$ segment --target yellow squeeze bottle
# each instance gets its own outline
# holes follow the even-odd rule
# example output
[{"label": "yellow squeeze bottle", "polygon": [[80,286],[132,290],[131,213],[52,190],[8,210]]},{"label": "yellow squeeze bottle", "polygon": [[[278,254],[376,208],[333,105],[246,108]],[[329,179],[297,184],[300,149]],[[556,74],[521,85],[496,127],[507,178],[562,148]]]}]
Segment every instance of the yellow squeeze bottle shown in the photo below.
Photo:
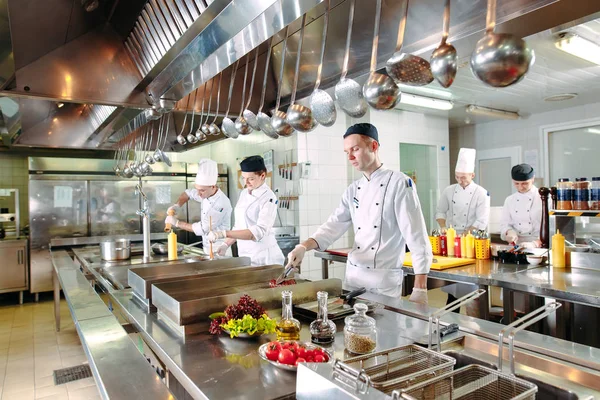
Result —
[{"label": "yellow squeeze bottle", "polygon": [[447,254],[450,258],[455,256],[454,248],[454,244],[456,236],[456,232],[454,228],[450,227],[451,228],[447,229],[446,235],[447,239]]},{"label": "yellow squeeze bottle", "polygon": [[177,236],[173,230],[171,230],[171,231],[168,235],[168,260],[176,260],[178,259],[177,252]]},{"label": "yellow squeeze bottle", "polygon": [[468,233],[466,237],[466,258],[470,258],[471,259],[475,258],[475,253],[474,249],[475,241],[474,236],[470,233]]},{"label": "yellow squeeze bottle", "polygon": [[565,260],[565,237],[557,230],[556,234],[552,236],[552,266],[558,268],[565,268],[566,265]]},{"label": "yellow squeeze bottle", "polygon": [[462,235],[461,240],[461,258],[467,258],[467,237],[464,235]]}]

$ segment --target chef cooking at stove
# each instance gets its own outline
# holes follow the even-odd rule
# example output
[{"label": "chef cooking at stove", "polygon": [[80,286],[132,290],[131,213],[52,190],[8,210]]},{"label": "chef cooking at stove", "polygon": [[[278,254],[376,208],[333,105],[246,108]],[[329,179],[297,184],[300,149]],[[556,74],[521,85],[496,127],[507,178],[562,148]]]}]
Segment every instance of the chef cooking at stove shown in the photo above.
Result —
[{"label": "chef cooking at stove", "polygon": [[535,175],[532,167],[527,164],[520,164],[513,167],[511,171],[512,180],[517,192],[507,197],[502,210],[501,221],[501,239],[506,241],[510,244],[517,244],[529,248],[541,246],[540,235],[540,230],[542,215],[542,201],[538,189],[534,184]]},{"label": "chef cooking at stove", "polygon": [[[201,220],[191,224],[183,221],[179,221],[175,216],[167,216],[165,223],[168,223],[175,227],[191,232],[203,238],[203,249],[208,252],[209,246],[208,234],[212,223],[212,230],[222,230],[229,229],[231,225],[231,221],[232,207],[229,198],[216,185],[218,177],[218,167],[215,161],[208,159],[201,159],[198,164],[198,172],[195,181],[194,189],[187,189],[180,196],[175,204],[171,206],[168,210],[174,210],[176,214],[180,213],[181,207],[191,199],[197,202],[201,203]],[[221,239],[218,244],[224,243]]]},{"label": "chef cooking at stove", "polygon": [[355,239],[352,251],[348,255],[345,276],[345,285],[352,287],[364,287],[373,292],[398,298],[401,294],[403,273],[402,268],[407,243],[411,251],[415,278],[415,284],[410,299],[419,303],[427,303],[427,276],[433,259],[431,246],[414,182],[403,173],[390,170],[384,167],[379,158],[380,144],[376,127],[367,123],[359,123],[350,127],[344,135],[344,149],[350,163],[364,175],[346,189],[338,207],[311,237],[298,246],[288,255],[289,265],[300,266],[306,251],[314,249],[325,250],[353,226]]}]

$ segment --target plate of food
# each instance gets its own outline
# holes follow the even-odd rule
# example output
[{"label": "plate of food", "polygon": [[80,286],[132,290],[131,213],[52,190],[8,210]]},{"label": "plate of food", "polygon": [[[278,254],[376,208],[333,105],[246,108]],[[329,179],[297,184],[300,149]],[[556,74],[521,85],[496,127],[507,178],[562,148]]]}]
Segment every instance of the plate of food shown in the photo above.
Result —
[{"label": "plate of food", "polygon": [[275,333],[276,327],[276,322],[268,316],[264,308],[254,299],[247,295],[243,295],[238,302],[227,307],[224,312],[217,312],[210,315],[211,323],[209,330],[210,333],[216,335],[223,333],[227,334],[232,338],[242,338],[246,339],[258,337],[264,334],[268,334]]},{"label": "plate of food", "polygon": [[260,346],[258,352],[261,358],[278,368],[290,371],[296,371],[299,363],[304,362],[328,363],[333,361],[333,354],[328,350],[308,342],[290,341],[271,341]]}]

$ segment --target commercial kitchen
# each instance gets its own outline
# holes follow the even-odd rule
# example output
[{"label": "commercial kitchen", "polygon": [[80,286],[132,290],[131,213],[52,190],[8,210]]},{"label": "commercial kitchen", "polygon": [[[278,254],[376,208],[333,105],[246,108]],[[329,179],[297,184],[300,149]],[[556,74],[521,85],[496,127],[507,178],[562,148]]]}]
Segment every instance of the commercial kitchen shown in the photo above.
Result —
[{"label": "commercial kitchen", "polygon": [[580,0],[0,0],[0,113],[0,399],[459,399],[591,399],[600,397],[600,106],[600,1]]}]

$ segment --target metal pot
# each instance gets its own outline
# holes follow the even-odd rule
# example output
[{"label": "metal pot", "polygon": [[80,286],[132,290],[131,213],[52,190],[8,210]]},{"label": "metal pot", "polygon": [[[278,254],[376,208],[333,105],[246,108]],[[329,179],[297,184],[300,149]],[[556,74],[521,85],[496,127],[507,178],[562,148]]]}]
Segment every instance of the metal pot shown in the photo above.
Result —
[{"label": "metal pot", "polygon": [[120,239],[112,241],[104,241],[100,243],[101,258],[106,261],[116,261],[129,259],[131,254],[131,244],[129,239]]},{"label": "metal pot", "polygon": [[[164,255],[168,254],[168,245],[164,243],[154,243],[151,248],[154,254],[159,255]],[[182,244],[178,244],[177,247],[177,253],[180,254],[183,252],[184,247]]]}]

